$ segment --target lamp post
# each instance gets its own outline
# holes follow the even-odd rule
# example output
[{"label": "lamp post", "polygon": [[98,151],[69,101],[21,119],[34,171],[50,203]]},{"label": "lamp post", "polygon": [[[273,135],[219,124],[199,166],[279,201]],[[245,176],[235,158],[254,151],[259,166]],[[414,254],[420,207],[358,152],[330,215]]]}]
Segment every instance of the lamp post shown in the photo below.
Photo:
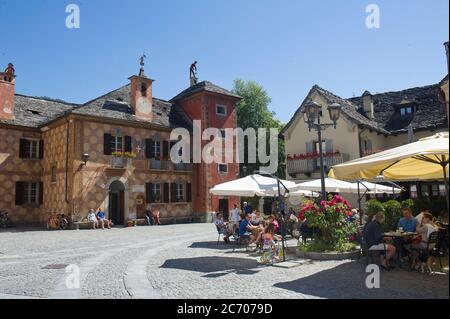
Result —
[{"label": "lamp post", "polygon": [[337,122],[340,117],[342,107],[339,103],[334,103],[328,106],[329,117],[334,122],[331,124],[325,123],[321,123],[322,109],[321,105],[313,101],[308,101],[310,102],[306,103],[302,111],[304,120],[307,125],[310,132],[313,128],[317,132],[318,136],[320,168],[321,184],[321,190],[322,200],[326,200],[325,174],[324,165],[323,155],[322,138],[322,130],[326,130],[327,128],[333,126],[336,130]]}]

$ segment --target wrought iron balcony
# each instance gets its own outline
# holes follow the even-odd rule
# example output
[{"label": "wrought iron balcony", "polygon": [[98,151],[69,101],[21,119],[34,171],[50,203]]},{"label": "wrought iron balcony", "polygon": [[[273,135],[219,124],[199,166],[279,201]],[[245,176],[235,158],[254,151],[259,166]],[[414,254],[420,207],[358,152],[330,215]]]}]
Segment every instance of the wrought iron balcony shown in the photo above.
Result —
[{"label": "wrought iron balcony", "polygon": [[111,159],[111,166],[112,168],[121,169],[125,169],[130,167],[132,162],[132,159],[128,157],[120,156],[112,156]]},{"label": "wrought iron balcony", "polygon": [[[303,159],[287,158],[287,168],[288,174],[301,174],[319,172],[320,170],[319,166],[320,164],[320,160],[318,156],[311,156],[311,158]],[[349,154],[338,153],[340,154],[324,155],[324,166],[328,169],[335,165],[343,163],[349,160]]]}]

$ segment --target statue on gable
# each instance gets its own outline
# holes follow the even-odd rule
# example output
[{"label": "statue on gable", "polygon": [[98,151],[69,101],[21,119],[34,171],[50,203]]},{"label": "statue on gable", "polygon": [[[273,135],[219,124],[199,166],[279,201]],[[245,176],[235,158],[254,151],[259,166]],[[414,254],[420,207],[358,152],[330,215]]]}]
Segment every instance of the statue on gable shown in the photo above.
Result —
[{"label": "statue on gable", "polygon": [[146,55],[144,52],[143,54],[140,58],[140,64],[141,68],[140,69],[139,76],[145,76],[144,73],[145,60],[147,56]]},{"label": "statue on gable", "polygon": [[197,61],[195,61],[195,62],[191,64],[190,69],[190,73],[191,85],[193,85],[197,84],[198,79],[197,78]]},{"label": "statue on gable", "polygon": [[5,81],[9,82],[13,82],[12,81],[15,75],[15,71],[14,67],[12,63],[8,63],[8,65],[4,72],[4,75]]}]

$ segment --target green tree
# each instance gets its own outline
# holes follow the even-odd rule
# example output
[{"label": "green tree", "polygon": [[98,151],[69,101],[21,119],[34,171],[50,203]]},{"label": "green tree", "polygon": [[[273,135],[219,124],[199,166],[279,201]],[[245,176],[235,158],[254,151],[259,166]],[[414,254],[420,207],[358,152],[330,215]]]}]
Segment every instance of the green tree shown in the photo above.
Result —
[{"label": "green tree", "polygon": [[[269,110],[269,104],[271,103],[271,99],[263,87],[254,81],[244,81],[240,79],[235,79],[234,84],[233,93],[237,94],[243,98],[237,105],[237,125],[244,130],[251,128],[258,130],[258,128],[264,128],[268,129],[273,128],[281,129],[283,125],[280,121],[275,118],[275,113]],[[241,163],[240,171],[242,177],[256,170],[258,170],[261,165],[257,158],[257,163],[247,163],[248,159],[247,155],[247,147],[245,147],[245,163]],[[281,165],[284,161],[285,157],[284,144],[283,140],[279,140],[278,147],[278,170],[276,175],[281,178],[285,178],[285,172]],[[268,146],[267,148],[269,151],[269,134],[267,134],[268,138],[267,142]],[[247,173],[242,169],[245,165],[247,168]]]}]

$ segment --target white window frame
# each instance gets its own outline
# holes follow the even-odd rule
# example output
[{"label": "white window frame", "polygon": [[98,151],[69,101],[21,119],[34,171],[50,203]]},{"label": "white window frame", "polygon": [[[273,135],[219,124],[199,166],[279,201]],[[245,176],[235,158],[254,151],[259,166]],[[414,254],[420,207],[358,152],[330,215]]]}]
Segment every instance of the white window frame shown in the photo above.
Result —
[{"label": "white window frame", "polygon": [[[226,105],[218,104],[216,106],[216,115],[221,116],[227,116],[228,114],[227,110],[227,106]],[[224,112],[224,113],[219,112],[220,107],[221,108],[223,108]]]},{"label": "white window frame", "polygon": [[417,185],[410,185],[410,197],[414,199],[417,199],[418,197],[418,189]]},{"label": "white window frame", "polygon": [[26,139],[27,144],[26,145],[27,149],[28,147],[28,157],[25,158],[34,159],[39,159],[40,149],[40,140],[34,139]]},{"label": "white window frame", "polygon": [[29,183],[25,183],[25,190],[24,188],[25,196],[25,204],[39,204],[39,198],[40,192],[39,187],[39,183],[35,182],[27,182]]},{"label": "white window frame", "polygon": [[161,202],[163,201],[162,195],[163,197],[162,190],[162,184],[160,183],[153,183],[152,188],[152,196],[155,201],[158,194]]},{"label": "white window frame", "polygon": [[[224,174],[228,173],[229,170],[228,165],[229,164],[221,163],[219,164],[218,165],[218,171],[220,174]],[[226,170],[224,171],[221,170],[221,167],[226,167]]]},{"label": "white window frame", "polygon": [[157,140],[156,139],[153,143],[152,148],[153,146],[153,152],[154,158],[161,158],[162,153],[161,148],[161,141]]},{"label": "white window frame", "polygon": [[112,153],[120,152],[120,153],[124,152],[124,140],[123,136],[113,136],[112,143],[112,148],[111,146]]},{"label": "white window frame", "polygon": [[175,189],[175,193],[177,202],[184,202],[185,200],[185,188],[183,183],[176,183]]}]

